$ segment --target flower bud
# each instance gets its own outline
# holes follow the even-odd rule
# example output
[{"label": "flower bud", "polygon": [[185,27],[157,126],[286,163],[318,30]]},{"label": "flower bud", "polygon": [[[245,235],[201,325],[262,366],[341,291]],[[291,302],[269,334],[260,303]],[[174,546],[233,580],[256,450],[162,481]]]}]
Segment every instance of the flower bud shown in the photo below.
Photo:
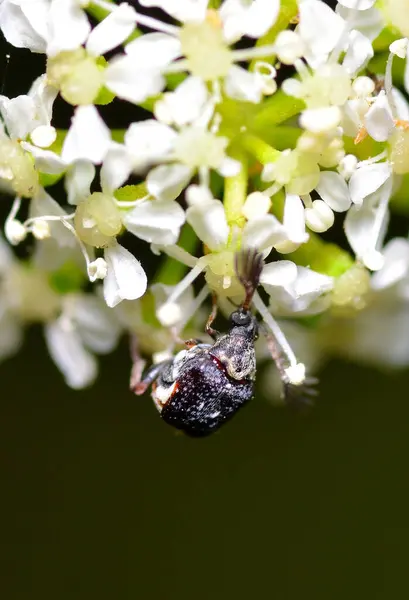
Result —
[{"label": "flower bud", "polygon": [[332,210],[324,201],[320,200],[316,200],[312,202],[312,208],[306,208],[305,211],[306,224],[312,231],[317,232],[325,232],[333,225],[334,221],[334,214]]},{"label": "flower bud", "polygon": [[120,212],[113,198],[106,194],[100,192],[96,192],[78,205],[76,211],[74,221],[76,232],[82,241],[94,247],[104,247],[109,246],[113,239],[121,231],[122,225]]}]

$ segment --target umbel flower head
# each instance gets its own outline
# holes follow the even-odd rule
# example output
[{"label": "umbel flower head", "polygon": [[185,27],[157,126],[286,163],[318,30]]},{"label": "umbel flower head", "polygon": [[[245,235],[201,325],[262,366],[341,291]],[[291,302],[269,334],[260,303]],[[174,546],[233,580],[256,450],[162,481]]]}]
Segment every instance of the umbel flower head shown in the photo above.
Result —
[{"label": "umbel flower head", "polygon": [[[143,353],[157,363],[173,355],[181,338],[201,338],[209,310],[207,297],[212,296],[226,317],[243,301],[243,288],[235,268],[235,258],[241,249],[256,249],[265,259],[251,308],[278,345],[287,385],[300,386],[327,355],[338,353],[397,368],[409,364],[406,323],[409,312],[409,240],[394,237],[394,223],[400,218],[399,235],[409,228],[409,47],[406,14],[399,0],[339,0],[334,9],[321,0],[140,0],[138,10],[132,3],[103,0],[4,0],[0,5],[0,29],[10,45],[46,55],[45,68],[21,96],[0,95],[0,184],[10,206],[0,246],[0,358],[18,351],[26,324],[41,322],[49,353],[71,388],[88,386],[97,376],[96,354],[112,351],[121,333],[135,336]],[[124,129],[114,129],[101,107],[109,104],[130,115]],[[63,130],[52,112],[56,98],[69,111],[69,127]],[[18,259],[13,247],[26,243],[25,260]],[[147,277],[146,265],[155,265],[156,275]],[[385,335],[394,351],[385,355]],[[267,355],[260,344],[260,361]],[[60,181],[59,193],[51,186]]]}]

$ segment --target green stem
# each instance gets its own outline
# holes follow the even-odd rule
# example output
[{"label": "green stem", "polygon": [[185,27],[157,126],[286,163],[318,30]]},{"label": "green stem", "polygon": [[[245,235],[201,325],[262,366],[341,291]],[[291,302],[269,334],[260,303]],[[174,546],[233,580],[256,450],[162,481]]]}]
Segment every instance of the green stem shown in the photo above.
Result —
[{"label": "green stem", "polygon": [[[157,283],[159,282],[168,285],[175,285],[181,281],[187,269],[186,265],[177,261],[173,258],[166,256],[162,261],[155,275],[154,281]],[[198,239],[190,225],[186,223],[183,227],[181,233],[178,243],[179,246],[191,254],[195,253],[198,243]]]},{"label": "green stem", "polygon": [[267,99],[261,104],[259,109],[253,119],[251,125],[251,130],[262,133],[266,128],[278,125],[300,113],[305,107],[305,103],[301,100],[291,96],[287,96],[280,88],[274,95]]},{"label": "green stem", "polygon": [[247,197],[248,175],[248,167],[246,158],[243,153],[237,151],[230,154],[241,163],[241,170],[237,175],[225,178],[224,191],[224,204],[227,222],[230,227],[237,225],[241,228],[244,226],[245,220],[242,214],[242,208]]},{"label": "green stem", "polygon": [[250,154],[259,162],[263,165],[273,162],[278,159],[281,153],[277,150],[265,142],[260,138],[254,135],[248,134],[244,134],[240,139],[241,144],[249,154]]}]

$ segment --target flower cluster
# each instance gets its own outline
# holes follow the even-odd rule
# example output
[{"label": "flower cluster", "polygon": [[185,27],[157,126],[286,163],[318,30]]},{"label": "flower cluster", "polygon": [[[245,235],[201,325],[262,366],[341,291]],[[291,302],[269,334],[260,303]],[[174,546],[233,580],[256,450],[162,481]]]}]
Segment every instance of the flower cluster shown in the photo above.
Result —
[{"label": "flower cluster", "polygon": [[[172,353],[181,336],[200,337],[206,317],[205,298],[212,293],[225,315],[242,299],[243,291],[234,269],[234,256],[241,248],[256,248],[266,259],[253,305],[279,345],[290,382],[301,385],[306,371],[333,352],[393,366],[409,366],[409,239],[394,236],[393,221],[409,214],[409,22],[404,0],[340,0],[334,10],[321,0],[140,0],[138,5],[101,0],[1,0],[0,29],[10,45],[46,55],[46,70],[36,78],[25,96],[0,96],[0,185],[12,199],[0,246],[0,357],[9,356],[20,347],[23,326],[35,322],[43,324],[48,351],[72,388],[88,386],[97,376],[96,354],[112,351],[122,333],[135,334],[143,351],[157,361]],[[125,130],[111,130],[97,109],[119,99],[150,112],[149,118],[129,123]],[[57,129],[52,108],[57,96],[73,109],[69,130]],[[159,268],[153,281],[149,281],[143,265],[152,256]],[[130,250],[133,236],[145,243],[146,252],[138,257]],[[19,260],[11,247],[23,244],[30,250],[28,258]],[[52,185],[63,182],[64,197],[52,198]],[[192,284],[203,274],[202,288]]]}]

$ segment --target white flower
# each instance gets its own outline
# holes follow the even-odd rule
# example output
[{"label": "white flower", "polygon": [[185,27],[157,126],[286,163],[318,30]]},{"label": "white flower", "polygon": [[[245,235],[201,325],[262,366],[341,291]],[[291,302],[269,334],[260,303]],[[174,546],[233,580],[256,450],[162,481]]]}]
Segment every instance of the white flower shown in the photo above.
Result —
[{"label": "white flower", "polygon": [[338,173],[331,171],[321,171],[319,182],[315,188],[321,198],[330,208],[336,212],[344,212],[351,206],[351,198],[349,190],[344,178]]},{"label": "white flower", "polygon": [[352,202],[358,206],[362,204],[364,198],[375,192],[391,177],[392,171],[391,165],[387,162],[380,162],[373,164],[362,164],[362,166],[358,165],[358,167],[352,175],[349,181],[349,191]]},{"label": "white flower", "polygon": [[57,95],[57,90],[51,86],[47,85],[46,76],[42,75],[34,81],[27,95],[21,95],[14,98],[10,99],[2,95],[0,97],[0,111],[9,135],[11,139],[25,140],[30,135],[34,144],[42,147],[46,147],[52,144],[56,138],[56,132],[55,128],[51,126],[52,110],[54,101]]},{"label": "white flower", "polygon": [[120,97],[138,103],[153,95],[158,94],[165,84],[163,73],[170,72],[187,71],[205,81],[225,80],[226,84],[225,91],[235,98],[252,102],[259,102],[263,93],[271,93],[271,87],[265,85],[259,72],[251,73],[232,63],[268,55],[274,52],[273,47],[242,50],[231,49],[229,45],[244,36],[257,38],[265,34],[275,21],[278,15],[280,4],[278,0],[254,0],[250,3],[242,0],[225,0],[218,11],[207,9],[207,2],[193,2],[189,1],[165,2],[148,0],[142,3],[143,6],[158,6],[182,23],[181,27],[172,26],[152,18],[137,14],[136,20],[159,32],[145,34],[127,44],[125,48],[126,55],[113,58],[105,73],[107,86]]},{"label": "white flower", "polygon": [[48,349],[52,358],[64,376],[67,384],[74,389],[80,389],[92,384],[97,376],[97,362],[93,353],[104,354],[111,352],[118,342],[120,331],[120,327],[114,315],[98,297],[87,294],[74,294],[64,298],[62,314],[58,319],[47,324],[45,328],[45,335]]},{"label": "white flower", "polygon": [[147,286],[147,277],[139,261],[127,250],[117,243],[105,250],[104,256],[107,266],[107,273],[104,279],[103,284],[104,297],[107,304],[111,308],[115,306],[124,299],[129,300],[134,300],[140,297],[145,293]]},{"label": "white flower", "polygon": [[347,239],[358,259],[360,259],[366,267],[372,270],[378,270],[383,266],[384,258],[379,248],[382,244],[388,221],[388,202],[391,194],[392,186],[392,178],[389,177],[378,186],[376,190],[369,194],[366,194],[365,200],[360,204],[351,207],[347,214],[344,224],[345,232]]},{"label": "white flower", "polygon": [[[101,164],[112,144],[111,133],[95,107],[91,106],[77,106],[69,129],[65,138],[60,155],[51,151],[38,148],[26,142],[22,143],[23,148],[32,154],[39,172],[52,174],[59,174],[64,172],[78,161],[87,161],[94,164]],[[85,172],[89,173],[89,167]]]},{"label": "white flower", "polygon": [[177,198],[197,171],[206,183],[210,169],[216,170],[224,177],[235,175],[240,169],[240,163],[228,157],[225,152],[229,139],[217,135],[208,129],[208,123],[212,116],[214,108],[213,101],[202,82],[196,78],[190,78],[179,86],[174,93],[167,95],[159,103],[157,115],[166,121],[178,124],[175,128],[155,120],[149,120],[131,124],[125,135],[124,145],[113,145],[104,160],[103,176],[111,188],[118,187],[124,183],[132,171],[139,173],[156,164],[163,162],[149,171],[146,180],[148,192],[156,199],[169,202]]},{"label": "white flower", "polygon": [[30,0],[4,0],[0,7],[0,26],[8,42],[15,46],[29,49],[34,52],[46,52],[53,55],[62,50],[71,50],[78,47],[85,42],[90,31],[91,26],[85,13],[81,8],[77,0]]},{"label": "white flower", "polygon": [[281,315],[306,314],[315,314],[324,311],[330,304],[329,296],[325,296],[333,287],[333,278],[313,271],[306,267],[300,267],[289,261],[277,261],[265,265],[261,275],[260,282],[270,295],[270,307],[273,314]]}]

